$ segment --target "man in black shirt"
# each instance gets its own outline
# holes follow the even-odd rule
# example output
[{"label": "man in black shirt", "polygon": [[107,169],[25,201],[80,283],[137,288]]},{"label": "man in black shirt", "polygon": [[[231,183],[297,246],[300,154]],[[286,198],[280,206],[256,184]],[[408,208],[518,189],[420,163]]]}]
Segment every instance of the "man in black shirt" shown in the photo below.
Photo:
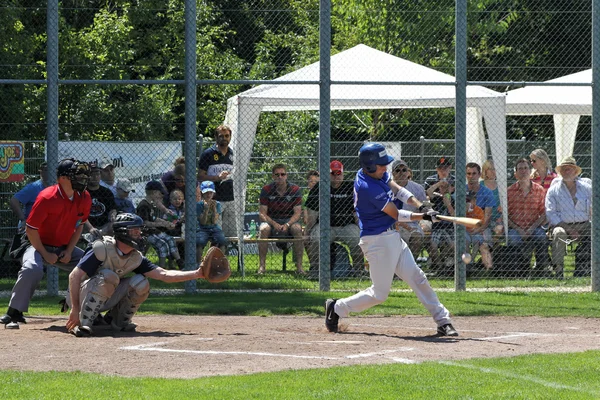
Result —
[{"label": "man in black shirt", "polygon": [[[344,243],[349,249],[355,271],[361,271],[364,266],[363,256],[359,245],[360,233],[354,209],[354,185],[352,181],[344,181],[344,167],[340,161],[335,160],[330,163],[330,175],[331,179],[330,200],[331,217],[330,222],[331,229],[330,242],[337,241]],[[307,246],[307,252],[311,265],[310,270],[318,270],[318,257],[320,238],[320,232],[318,219],[319,205],[319,182],[310,191],[306,201],[307,218],[305,230],[305,235],[310,237]]]},{"label": "man in black shirt", "polygon": [[109,188],[100,185],[101,173],[100,169],[96,163],[90,163],[91,171],[87,189],[91,196],[92,200],[92,204],[88,220],[85,224],[84,230],[88,232],[82,236],[89,242],[101,238],[105,235],[112,235],[112,224],[116,215],[116,205],[114,196],[112,192]]},{"label": "man in black shirt", "polygon": [[215,129],[215,137],[216,143],[208,149],[203,152],[200,158],[198,168],[198,182],[208,181],[215,182],[215,199],[221,203],[222,209],[222,226],[225,236],[236,236],[236,230],[233,185],[233,153],[229,145],[232,133],[230,128],[224,124]]}]

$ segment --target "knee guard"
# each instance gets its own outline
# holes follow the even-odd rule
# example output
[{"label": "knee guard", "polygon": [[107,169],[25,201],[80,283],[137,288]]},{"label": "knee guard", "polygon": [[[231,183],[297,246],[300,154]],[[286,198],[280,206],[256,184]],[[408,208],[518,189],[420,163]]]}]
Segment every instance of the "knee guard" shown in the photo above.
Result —
[{"label": "knee guard", "polygon": [[111,311],[113,319],[111,323],[113,329],[117,331],[129,331],[135,329],[135,325],[130,322],[142,303],[146,300],[149,295],[150,289],[149,281],[141,274],[137,274],[129,279],[129,288],[128,292]]},{"label": "knee guard", "polygon": [[118,275],[112,271],[107,269],[102,269],[94,276],[86,281],[82,286],[80,293],[81,308],[79,317],[81,326],[91,327],[93,322],[100,312],[103,305],[113,294],[120,281]]}]

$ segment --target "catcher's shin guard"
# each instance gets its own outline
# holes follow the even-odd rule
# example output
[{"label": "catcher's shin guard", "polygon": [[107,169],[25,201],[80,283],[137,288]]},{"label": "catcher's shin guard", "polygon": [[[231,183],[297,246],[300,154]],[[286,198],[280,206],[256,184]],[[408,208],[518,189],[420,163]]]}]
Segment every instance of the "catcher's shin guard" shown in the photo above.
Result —
[{"label": "catcher's shin guard", "polygon": [[84,282],[81,288],[80,294],[82,298],[81,302],[80,321],[81,327],[85,327],[91,331],[92,324],[100,312],[102,307],[114,292],[120,280],[117,274],[110,270],[106,269],[101,269],[96,275]]},{"label": "catcher's shin guard", "polygon": [[133,331],[137,327],[131,321],[141,304],[149,297],[150,287],[149,282],[143,275],[137,274],[127,280],[129,287],[127,293],[117,304],[111,311],[111,315],[113,318],[111,324],[112,329],[116,331]]}]

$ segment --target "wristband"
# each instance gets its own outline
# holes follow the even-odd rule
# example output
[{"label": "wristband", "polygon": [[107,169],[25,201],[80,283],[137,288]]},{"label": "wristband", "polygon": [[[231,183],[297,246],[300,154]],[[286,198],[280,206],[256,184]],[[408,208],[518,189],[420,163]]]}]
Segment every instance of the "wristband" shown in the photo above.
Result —
[{"label": "wristband", "polygon": [[409,222],[411,221],[411,217],[413,213],[407,210],[398,210],[398,215],[397,220],[400,222]]},{"label": "wristband", "polygon": [[451,199],[451,197],[450,193],[447,193],[443,196],[449,199]]}]

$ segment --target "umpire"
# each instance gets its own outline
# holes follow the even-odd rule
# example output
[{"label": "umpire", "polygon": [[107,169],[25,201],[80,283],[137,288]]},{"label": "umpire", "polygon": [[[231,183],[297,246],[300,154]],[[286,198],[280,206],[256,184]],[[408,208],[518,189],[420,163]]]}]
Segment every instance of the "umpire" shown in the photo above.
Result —
[{"label": "umpire", "polygon": [[19,323],[27,323],[22,313],[28,311],[30,300],[44,273],[44,263],[57,266],[66,270],[72,270],[83,255],[83,250],[76,247],[83,228],[83,223],[87,221],[91,206],[91,198],[86,188],[90,173],[89,164],[73,159],[64,159],[59,162],[57,170],[57,184],[48,187],[40,192],[26,221],[26,230],[20,247],[11,253],[12,258],[20,258],[22,266],[12,292],[7,312],[0,320],[6,329],[19,329]]}]

